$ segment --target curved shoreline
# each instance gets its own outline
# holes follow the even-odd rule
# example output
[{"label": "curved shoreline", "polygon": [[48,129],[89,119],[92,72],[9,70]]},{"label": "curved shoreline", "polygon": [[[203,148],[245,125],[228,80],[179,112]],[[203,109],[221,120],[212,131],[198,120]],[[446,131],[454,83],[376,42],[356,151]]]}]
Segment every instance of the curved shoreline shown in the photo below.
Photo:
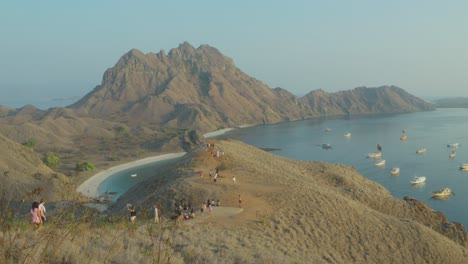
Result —
[{"label": "curved shoreline", "polygon": [[76,191],[90,198],[96,198],[100,195],[98,189],[101,183],[114,174],[120,171],[130,169],[130,168],[147,164],[159,161],[181,157],[187,153],[185,152],[178,153],[174,153],[166,154],[155,156],[133,161],[115,166],[107,169],[96,174],[92,176],[85,181],[78,187]]}]

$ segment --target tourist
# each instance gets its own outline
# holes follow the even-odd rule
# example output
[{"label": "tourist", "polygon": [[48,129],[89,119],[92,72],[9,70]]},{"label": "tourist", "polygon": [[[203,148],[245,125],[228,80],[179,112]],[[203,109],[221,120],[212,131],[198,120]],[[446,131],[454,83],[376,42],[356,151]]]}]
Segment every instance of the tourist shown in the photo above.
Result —
[{"label": "tourist", "polygon": [[129,206],[129,211],[130,215],[129,218],[132,224],[134,225],[135,223],[136,215],[136,211],[135,206],[131,206],[130,208]]},{"label": "tourist", "polygon": [[212,170],[210,168],[209,174],[210,180],[212,176]]},{"label": "tourist", "polygon": [[218,199],[216,202],[216,206],[218,206],[219,208],[220,204],[220,200]]},{"label": "tourist", "polygon": [[45,199],[41,199],[38,207],[40,216],[41,218],[42,223],[45,223],[46,221],[46,209],[44,205],[45,205],[46,201]]},{"label": "tourist", "polygon": [[236,184],[236,177],[234,176],[232,177],[233,183],[234,184]]},{"label": "tourist", "polygon": [[212,204],[209,204],[208,207],[208,215],[211,215],[212,211]]},{"label": "tourist", "polygon": [[159,211],[158,206],[155,202],[154,207],[154,222],[155,224],[159,223]]},{"label": "tourist", "polygon": [[242,204],[241,196],[240,194],[238,197],[239,208],[241,208],[241,202]]},{"label": "tourist", "polygon": [[32,207],[30,211],[31,223],[38,227],[42,224],[40,213],[38,207],[39,207],[39,203],[35,201],[34,203],[33,201]]},{"label": "tourist", "polygon": [[215,183],[217,182],[218,174],[219,173],[215,173],[214,178],[215,179],[213,179]]},{"label": "tourist", "polygon": [[208,211],[207,210],[207,205],[208,204],[204,203],[202,205],[202,211],[204,215],[204,212]]}]

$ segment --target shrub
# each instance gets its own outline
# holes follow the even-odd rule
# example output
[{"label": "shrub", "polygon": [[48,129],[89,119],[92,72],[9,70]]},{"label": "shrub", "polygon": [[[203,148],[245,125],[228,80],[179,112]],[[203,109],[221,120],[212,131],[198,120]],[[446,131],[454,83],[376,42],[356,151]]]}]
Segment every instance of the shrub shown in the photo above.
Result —
[{"label": "shrub", "polygon": [[76,166],[75,170],[80,171],[91,171],[95,169],[95,165],[91,162],[78,162],[76,165]]},{"label": "shrub", "polygon": [[24,146],[32,148],[33,147],[37,144],[36,140],[32,139],[31,139],[27,141],[22,143],[23,146],[24,144]]},{"label": "shrub", "polygon": [[50,152],[47,152],[43,160],[44,163],[48,166],[52,168],[56,167],[59,163],[60,160],[59,157]]}]

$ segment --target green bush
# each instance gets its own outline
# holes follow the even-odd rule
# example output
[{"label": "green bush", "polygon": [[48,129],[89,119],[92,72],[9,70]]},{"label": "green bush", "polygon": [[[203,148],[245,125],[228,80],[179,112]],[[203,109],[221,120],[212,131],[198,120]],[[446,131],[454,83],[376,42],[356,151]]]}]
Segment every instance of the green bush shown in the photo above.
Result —
[{"label": "green bush", "polygon": [[22,145],[26,146],[27,147],[31,147],[31,148],[35,146],[37,144],[36,140],[32,139],[31,139],[27,141],[22,143]]},{"label": "green bush", "polygon": [[50,152],[47,152],[43,160],[44,163],[51,168],[54,168],[58,165],[60,161],[59,157]]},{"label": "green bush", "polygon": [[95,165],[93,163],[89,162],[78,162],[75,169],[78,171],[91,171],[95,169]]}]

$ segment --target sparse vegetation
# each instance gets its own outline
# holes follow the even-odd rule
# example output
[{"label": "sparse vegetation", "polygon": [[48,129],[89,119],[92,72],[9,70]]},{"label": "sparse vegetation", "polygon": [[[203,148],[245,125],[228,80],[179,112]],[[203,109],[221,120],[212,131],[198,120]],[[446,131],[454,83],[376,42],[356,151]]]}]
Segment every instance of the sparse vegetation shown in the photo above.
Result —
[{"label": "sparse vegetation", "polygon": [[95,169],[95,165],[91,162],[78,162],[76,165],[76,166],[75,170],[80,171],[91,171]]},{"label": "sparse vegetation", "polygon": [[44,164],[46,164],[48,167],[53,168],[57,167],[60,161],[59,157],[50,152],[47,152],[43,160]]},{"label": "sparse vegetation", "polygon": [[22,145],[28,147],[32,148],[37,144],[36,140],[32,139],[31,139],[27,141],[22,143]]}]

